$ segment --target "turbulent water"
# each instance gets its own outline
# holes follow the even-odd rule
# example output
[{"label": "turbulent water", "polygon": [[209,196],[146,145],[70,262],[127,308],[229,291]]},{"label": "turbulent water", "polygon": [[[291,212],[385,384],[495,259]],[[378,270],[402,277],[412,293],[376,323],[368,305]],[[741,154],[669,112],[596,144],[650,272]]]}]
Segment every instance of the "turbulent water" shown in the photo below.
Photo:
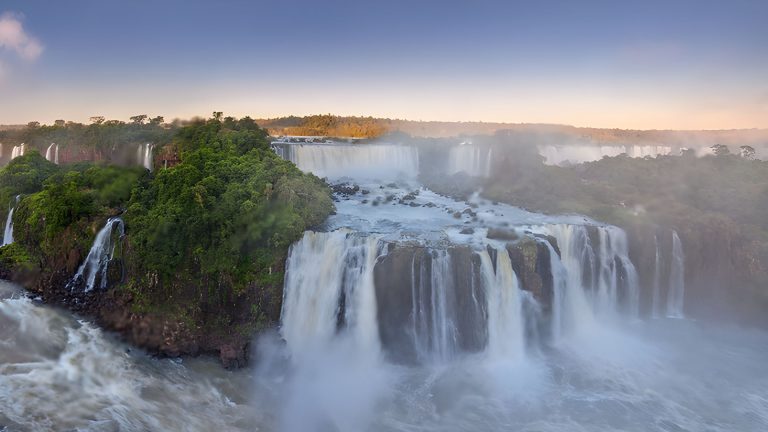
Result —
[{"label": "turbulent water", "polygon": [[[685,319],[650,318],[663,315],[681,318],[684,305],[683,245],[676,233],[658,237],[651,311],[641,310],[639,275],[629,256],[629,242],[624,231],[580,216],[547,216],[487,201],[476,195],[465,203],[435,194],[414,181],[419,162],[408,147],[352,148],[348,145],[305,145],[275,147],[303,169],[328,176],[332,181],[353,180],[360,187],[347,195],[337,195],[337,211],[319,231],[309,231],[291,247],[287,263],[281,326],[256,338],[251,368],[227,373],[207,360],[176,361],[151,358],[122,344],[89,323],[21,296],[17,289],[3,284],[0,299],[0,425],[12,430],[485,431],[759,431],[768,428],[768,376],[763,372],[768,356],[768,334],[760,331],[710,325]],[[519,272],[520,260],[532,259],[507,245],[533,241],[536,268],[545,285],[537,288]],[[99,233],[94,247],[103,258],[112,248]],[[506,241],[489,234],[495,230],[509,233]]]}]

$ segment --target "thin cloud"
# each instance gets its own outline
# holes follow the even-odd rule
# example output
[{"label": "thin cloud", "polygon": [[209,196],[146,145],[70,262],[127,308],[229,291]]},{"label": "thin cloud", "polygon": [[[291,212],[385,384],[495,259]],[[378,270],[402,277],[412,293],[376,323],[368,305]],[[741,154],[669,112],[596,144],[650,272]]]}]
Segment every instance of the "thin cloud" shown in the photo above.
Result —
[{"label": "thin cloud", "polygon": [[44,48],[37,38],[29,35],[24,29],[22,24],[20,15],[9,12],[6,12],[0,15],[0,48],[16,52],[22,58],[29,61],[35,61],[42,53]]}]

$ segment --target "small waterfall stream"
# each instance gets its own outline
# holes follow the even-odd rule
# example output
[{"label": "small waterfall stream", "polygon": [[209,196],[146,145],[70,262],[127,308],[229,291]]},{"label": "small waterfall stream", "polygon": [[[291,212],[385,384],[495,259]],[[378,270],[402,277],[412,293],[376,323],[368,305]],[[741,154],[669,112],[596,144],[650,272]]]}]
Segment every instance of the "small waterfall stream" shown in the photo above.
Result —
[{"label": "small waterfall stream", "polygon": [[10,244],[14,242],[13,233],[13,216],[15,208],[19,201],[21,195],[17,195],[14,200],[9,206],[9,210],[6,221],[5,226],[3,239],[2,246]]},{"label": "small waterfall stream", "polygon": [[149,143],[145,143],[138,146],[137,151],[137,163],[152,172],[153,166],[153,151],[154,145]]},{"label": "small waterfall stream", "polygon": [[95,288],[104,289],[108,287],[108,270],[110,261],[114,259],[119,240],[124,236],[124,223],[122,219],[118,217],[111,217],[107,221],[104,227],[97,233],[92,246],[87,256],[75,275],[67,285],[70,290],[75,289],[81,282],[83,285],[83,292],[89,292]]},{"label": "small waterfall stream", "polygon": [[669,288],[667,306],[667,316],[671,318],[684,318],[683,310],[684,300],[685,281],[684,274],[684,263],[685,259],[681,241],[676,231],[672,232],[672,258],[669,283]]},{"label": "small waterfall stream", "polygon": [[59,164],[59,148],[58,144],[54,143],[51,143],[46,150],[45,158],[49,161],[55,163],[55,164]]},{"label": "small waterfall stream", "polygon": [[11,155],[11,159],[15,159],[16,158],[24,155],[25,153],[25,149],[26,145],[23,143],[21,144],[13,147]]}]

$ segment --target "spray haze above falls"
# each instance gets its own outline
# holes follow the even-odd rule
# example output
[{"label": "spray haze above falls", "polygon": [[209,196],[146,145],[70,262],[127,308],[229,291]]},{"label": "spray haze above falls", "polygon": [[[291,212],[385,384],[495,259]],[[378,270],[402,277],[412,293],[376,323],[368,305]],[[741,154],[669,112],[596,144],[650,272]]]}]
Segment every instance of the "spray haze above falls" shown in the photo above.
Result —
[{"label": "spray haze above falls", "polygon": [[[571,431],[759,431],[768,422],[768,381],[763,373],[768,337],[764,332],[705,325],[690,319],[686,260],[696,259],[683,242],[684,234],[658,227],[641,247],[630,231],[578,214],[543,214],[486,199],[480,190],[461,200],[438,193],[421,183],[426,168],[479,179],[493,174],[495,163],[506,155],[487,143],[455,144],[437,160],[417,145],[377,143],[274,143],[272,151],[306,171],[326,178],[332,187],[335,212],[289,247],[285,261],[278,325],[255,336],[250,367],[226,372],[206,358],[157,359],[127,345],[85,320],[21,295],[17,288],[0,282],[0,342],[15,349],[0,351],[0,424],[11,430],[261,430],[287,432],[494,431],[504,430]],[[131,208],[120,216],[90,221],[91,235],[63,284],[77,301],[105,294],[131,271],[121,259],[130,252]],[[7,239],[13,239],[14,208],[18,227],[28,194],[8,202]],[[137,146],[136,161],[149,170],[153,166],[151,145]],[[139,337],[150,337],[150,330],[139,326]],[[134,285],[133,295],[141,296],[143,287]],[[637,255],[644,246],[651,256]]]}]

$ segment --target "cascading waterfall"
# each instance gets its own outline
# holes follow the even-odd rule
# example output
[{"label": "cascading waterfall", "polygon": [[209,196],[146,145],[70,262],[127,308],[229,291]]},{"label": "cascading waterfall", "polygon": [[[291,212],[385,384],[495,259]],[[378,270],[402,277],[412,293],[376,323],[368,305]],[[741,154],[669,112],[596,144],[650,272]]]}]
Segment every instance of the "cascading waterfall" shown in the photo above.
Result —
[{"label": "cascading waterfall", "polygon": [[54,143],[51,143],[47,148],[45,157],[47,160],[56,164],[59,164],[59,148],[58,144]]},{"label": "cascading waterfall", "polygon": [[451,257],[447,250],[432,250],[429,255],[430,259],[429,266],[421,265],[417,272],[415,260],[412,264],[412,306],[413,336],[418,358],[423,362],[439,363],[448,361],[456,355],[458,344],[458,325],[456,321],[456,302]]},{"label": "cascading waterfall", "polygon": [[419,164],[418,151],[415,147],[409,146],[378,144],[289,144],[273,143],[272,147],[279,156],[292,162],[305,172],[310,172],[321,177],[337,178],[346,176],[360,178],[390,178],[401,176],[412,178],[417,176]]},{"label": "cascading waterfall", "polygon": [[676,231],[672,231],[672,259],[670,272],[669,287],[667,306],[667,316],[671,318],[683,318],[684,292],[685,288],[684,273],[684,255],[681,241]]},{"label": "cascading waterfall", "polygon": [[450,149],[448,157],[448,174],[463,172],[471,176],[486,177],[490,176],[492,149],[489,147],[485,147],[469,144],[462,144],[464,145],[455,146]]},{"label": "cascading waterfall", "polygon": [[578,243],[574,243],[562,241],[571,239],[572,231],[563,225],[554,231],[560,231],[561,237],[557,240],[562,256],[558,256],[557,252],[549,241],[543,241],[549,250],[550,265],[553,287],[553,299],[551,315],[551,338],[555,343],[563,337],[566,330],[577,332],[589,327],[594,321],[594,315],[583,288],[581,274],[582,265],[578,258],[583,250],[579,251],[575,250]]},{"label": "cascading waterfall", "polygon": [[25,144],[23,143],[21,144],[13,147],[11,157],[11,159],[15,159],[17,157],[23,156],[25,152]]},{"label": "cascading waterfall", "polygon": [[553,339],[558,340],[566,329],[577,333],[590,327],[595,321],[596,316],[614,317],[621,309],[634,318],[639,314],[639,280],[634,266],[629,258],[626,234],[619,228],[610,226],[600,227],[593,227],[597,232],[598,241],[597,254],[591,242],[588,228],[584,226],[559,224],[545,227],[545,231],[555,238],[560,251],[559,260],[555,249],[549,242],[545,242],[550,252],[550,264],[553,282],[554,297],[552,309],[552,331]]},{"label": "cascading waterfall", "polygon": [[623,283],[625,299],[624,305],[630,316],[637,317],[639,312],[639,279],[635,268],[628,255],[628,243],[626,233],[617,227],[599,227],[599,233],[600,243],[598,299],[598,303],[602,312],[614,312],[619,302],[619,285]]},{"label": "cascading waterfall", "polygon": [[379,352],[379,341],[373,275],[373,267],[382,250],[377,236],[361,236],[345,230],[326,233],[306,232],[301,240],[292,246],[287,260],[284,297],[281,315],[281,333],[292,355],[301,357],[304,352],[312,352],[328,342],[342,329],[351,335],[362,351],[374,354]]},{"label": "cascading waterfall", "polygon": [[139,146],[137,150],[137,160],[139,164],[151,172],[153,168],[153,154],[152,152],[154,147],[153,144],[146,143]]},{"label": "cascading waterfall", "polygon": [[115,239],[115,230],[117,230],[118,240],[122,238],[124,234],[124,223],[122,219],[118,217],[113,217],[108,219],[107,223],[97,234],[93,244],[86,258],[79,268],[77,272],[68,285],[70,291],[82,280],[84,284],[84,291],[88,292],[94,289],[97,284],[97,277],[99,278],[98,285],[100,289],[106,289],[108,281],[107,272],[109,266],[109,262],[114,258],[118,243]]},{"label": "cascading waterfall", "polygon": [[5,227],[2,245],[3,246],[10,244],[14,242],[13,235],[13,215],[15,208],[19,201],[21,195],[17,195],[14,200],[9,206],[9,211],[6,222]]},{"label": "cascading waterfall", "polygon": [[495,250],[496,260],[495,269],[488,251],[484,250],[480,252],[481,270],[486,291],[486,295],[488,315],[488,342],[487,351],[492,358],[501,359],[519,359],[525,356],[525,315],[523,309],[522,297],[517,276],[513,270],[508,251],[503,247]]}]

